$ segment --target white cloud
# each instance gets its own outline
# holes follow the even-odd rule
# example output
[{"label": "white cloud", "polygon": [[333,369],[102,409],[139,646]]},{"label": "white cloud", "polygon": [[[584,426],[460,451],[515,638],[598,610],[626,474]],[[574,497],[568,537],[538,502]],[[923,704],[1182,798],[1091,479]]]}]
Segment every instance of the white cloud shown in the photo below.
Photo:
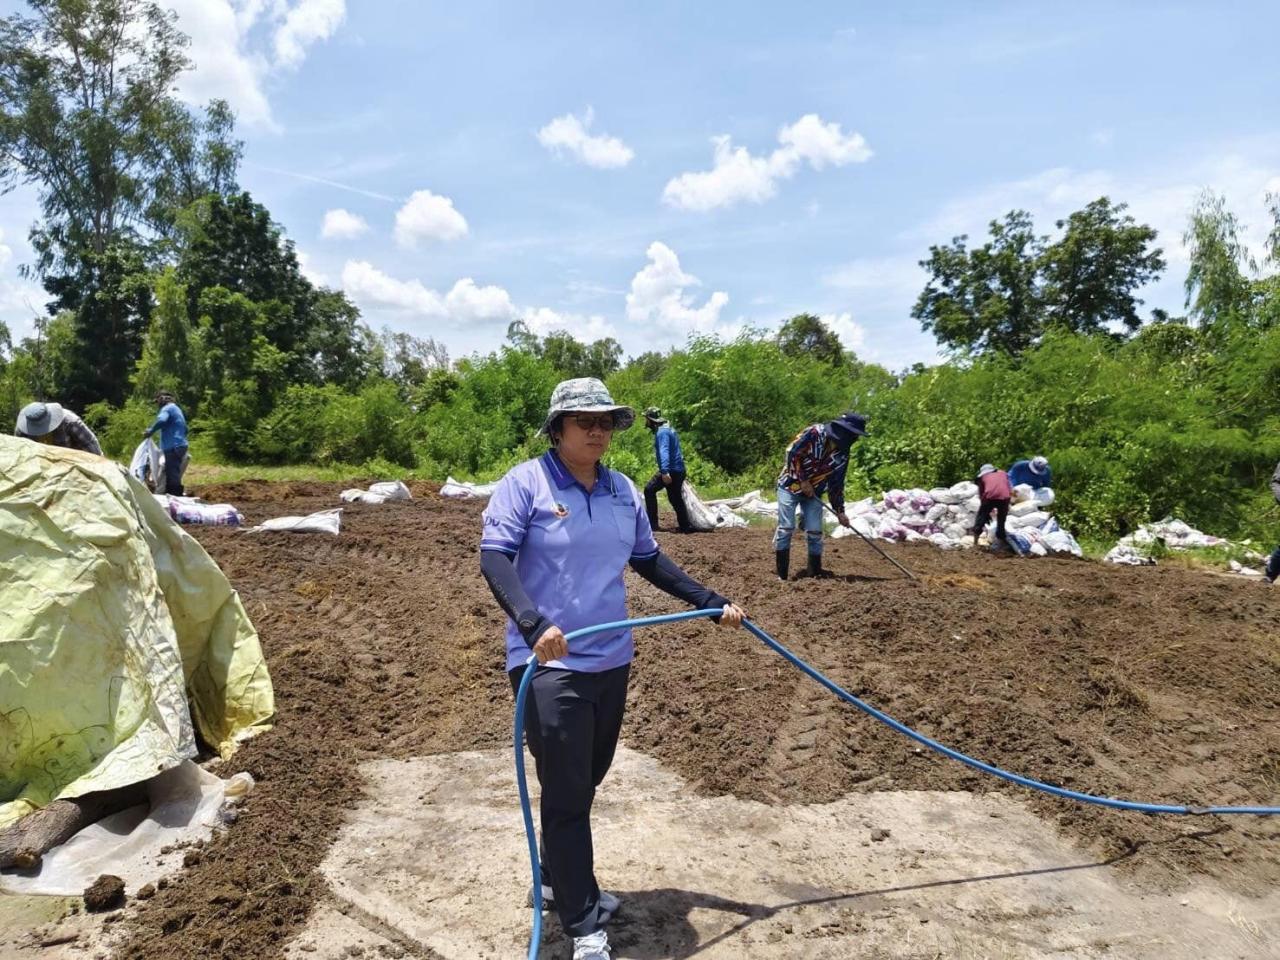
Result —
[{"label": "white cloud", "polygon": [[330,278],[316,267],[310,255],[300,249],[295,249],[300,271],[314,285],[320,287],[327,287],[331,286]]},{"label": "white cloud", "polygon": [[566,331],[579,341],[587,343],[608,337],[617,338],[619,333],[612,324],[599,314],[586,315],[571,313],[562,313],[546,307],[526,308],[520,316],[532,332],[540,336],[556,331]]},{"label": "white cloud", "polygon": [[397,243],[402,247],[415,248],[421,240],[450,240],[459,238],[468,234],[468,225],[465,219],[455,208],[451,199],[433,194],[428,190],[417,190],[396,214],[394,234]]},{"label": "white cloud", "polygon": [[604,135],[591,135],[589,131],[594,118],[593,110],[588,107],[582,120],[571,113],[555,118],[540,130],[537,135],[539,143],[556,154],[567,153],[589,166],[601,169],[625,167],[634,158],[634,151],[618,138]]},{"label": "white cloud", "polygon": [[775,195],[778,181],[792,178],[805,163],[815,170],[869,160],[873,153],[864,138],[856,132],[845,135],[838,123],[824,123],[817,114],[807,114],[791,125],[782,127],[778,134],[779,147],[766,157],[753,155],[744,147],[734,147],[728,135],[713,137],[714,151],[713,169],[707,171],[684,173],[667,182],[663,195],[664,203],[680,209],[702,211],[731,206],[739,202],[761,203]]},{"label": "white cloud", "polygon": [[464,278],[457,281],[444,298],[445,309],[450,318],[463,322],[510,322],[518,313],[506,289],[496,286],[477,286],[472,278]]},{"label": "white cloud", "polygon": [[701,307],[693,306],[686,289],[700,285],[697,278],[682,271],[676,254],[663,243],[654,241],[647,249],[649,263],[634,275],[626,301],[626,315],[629,322],[655,326],[668,333],[683,335],[693,332],[708,333],[715,331],[722,311],[729,301],[728,293],[715,291]]},{"label": "white cloud", "polygon": [[580,340],[588,341],[617,335],[616,329],[601,316],[562,313],[546,307],[523,307],[516,305],[505,288],[492,285],[480,286],[471,278],[461,278],[445,295],[429,288],[416,279],[404,281],[393,278],[366,261],[348,261],[343,268],[342,283],[345,290],[365,311],[392,311],[409,320],[449,323],[461,329],[481,324],[502,329],[515,319],[524,320],[535,334],[544,335],[556,330],[565,330]]},{"label": "white cloud", "polygon": [[342,208],[327,210],[324,215],[321,231],[322,239],[353,239],[369,231],[369,226],[363,218]]},{"label": "white cloud", "polygon": [[429,319],[443,319],[447,313],[442,295],[425,287],[419,280],[400,281],[379,270],[367,261],[347,261],[342,271],[342,287],[358,303],[412,314]]},{"label": "white cloud", "polygon": [[301,67],[309,46],[334,34],[345,16],[345,0],[296,0],[292,5],[286,0],[168,0],[165,5],[177,12],[179,28],[191,38],[187,53],[195,68],[182,74],[177,81],[177,93],[185,102],[202,106],[215,97],[228,100],[240,121],[248,127],[275,128],[266,87],[274,75]]},{"label": "white cloud", "polygon": [[296,68],[304,61],[308,47],[318,41],[325,40],[334,34],[345,18],[345,0],[301,0],[289,10],[275,34],[274,45],[278,65],[288,68]]},{"label": "white cloud", "polygon": [[855,321],[850,312],[822,314],[819,319],[836,333],[845,349],[860,354],[864,348],[866,337],[866,329]]}]

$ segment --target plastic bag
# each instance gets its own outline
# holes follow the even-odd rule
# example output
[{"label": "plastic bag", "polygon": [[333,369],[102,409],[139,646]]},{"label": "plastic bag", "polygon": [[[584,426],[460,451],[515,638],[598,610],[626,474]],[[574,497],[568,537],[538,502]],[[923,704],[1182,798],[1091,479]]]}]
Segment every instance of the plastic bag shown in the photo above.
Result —
[{"label": "plastic bag", "polygon": [[306,516],[288,516],[275,518],[248,529],[252,532],[326,533],[338,536],[340,528],[341,507],[317,512]]}]

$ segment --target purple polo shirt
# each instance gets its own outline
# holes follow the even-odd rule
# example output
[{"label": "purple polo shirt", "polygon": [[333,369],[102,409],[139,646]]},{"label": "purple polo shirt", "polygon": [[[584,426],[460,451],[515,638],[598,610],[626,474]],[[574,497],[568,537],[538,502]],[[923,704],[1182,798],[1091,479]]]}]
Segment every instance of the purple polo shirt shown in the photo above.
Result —
[{"label": "purple polo shirt", "polygon": [[[516,465],[500,480],[484,512],[481,549],[499,550],[513,556],[522,585],[539,612],[566,633],[583,627],[627,618],[623,572],[629,560],[652,557],[660,552],[634,484],[626,475],[598,466],[596,484],[589,492],[574,478],[553,450],[539,458]],[[548,666],[584,672],[602,672],[631,662],[635,652],[630,629],[575,639],[566,658],[549,662]],[[506,628],[507,670],[525,664],[531,652],[513,621]]]}]

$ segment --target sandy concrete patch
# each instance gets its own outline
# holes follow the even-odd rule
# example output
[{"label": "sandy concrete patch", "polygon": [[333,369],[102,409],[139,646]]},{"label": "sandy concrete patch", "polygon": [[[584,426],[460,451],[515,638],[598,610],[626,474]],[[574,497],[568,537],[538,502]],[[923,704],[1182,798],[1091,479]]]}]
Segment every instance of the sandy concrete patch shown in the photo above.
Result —
[{"label": "sandy concrete patch", "polygon": [[[829,804],[773,806],[726,797],[694,797],[681,779],[647,756],[621,748],[594,812],[598,877],[625,902],[609,933],[619,958],[978,958],[1111,957],[1187,960],[1280,957],[1280,894],[1244,901],[1200,880],[1169,896],[1124,883],[1113,869],[1066,843],[1018,801],[996,795],[915,791],[851,795]],[[530,926],[527,867],[509,751],[484,751],[366,764],[369,798],[352,815],[321,867],[333,890],[335,909],[320,910],[290,946],[290,957],[421,956],[451,960],[523,957]],[[551,916],[541,957],[567,957],[570,950]]]}]

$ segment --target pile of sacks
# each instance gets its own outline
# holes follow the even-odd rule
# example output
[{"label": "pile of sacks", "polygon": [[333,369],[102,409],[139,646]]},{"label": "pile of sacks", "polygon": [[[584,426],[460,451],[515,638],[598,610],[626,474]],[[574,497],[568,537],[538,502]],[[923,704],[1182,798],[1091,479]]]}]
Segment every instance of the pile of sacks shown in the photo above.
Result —
[{"label": "pile of sacks", "polygon": [[1160,521],[1142,525],[1136,532],[1122,537],[1104,558],[1105,562],[1123,565],[1141,565],[1154,564],[1150,548],[1157,540],[1162,541],[1167,548],[1177,550],[1225,545],[1230,541],[1204,533],[1181,521],[1170,517]]},{"label": "pile of sacks", "polygon": [[[977,484],[966,480],[948,488],[891,490],[879,499],[869,498],[845,504],[853,529],[835,528],[833,537],[851,536],[859,533],[868,538],[905,542],[926,540],[943,549],[969,547],[980,504]],[[1055,501],[1052,489],[1018,485],[1014,490],[1006,531],[1011,546],[1020,554],[1042,556],[1052,553],[1066,553],[1081,557],[1081,549],[1073,536],[1060,528],[1047,509]],[[736,498],[711,501],[705,506],[739,513],[776,518],[777,503],[763,499],[758,489]],[[994,520],[985,531],[990,542],[995,536]],[[824,520],[829,526],[837,523],[835,517],[827,513]]]},{"label": "pile of sacks", "polygon": [[[845,505],[853,530],[836,529],[832,536],[849,536],[856,532],[868,537],[905,542],[927,540],[941,549],[969,547],[980,504],[977,483],[963,481],[948,488],[889,490],[880,501],[869,498]],[[1073,536],[1061,529],[1047,509],[1055,501],[1052,489],[1019,485],[1015,488],[1005,530],[1010,544],[1021,555],[1044,556],[1054,552],[1082,556],[1081,549]],[[986,527],[988,543],[995,540],[995,520]]]}]

